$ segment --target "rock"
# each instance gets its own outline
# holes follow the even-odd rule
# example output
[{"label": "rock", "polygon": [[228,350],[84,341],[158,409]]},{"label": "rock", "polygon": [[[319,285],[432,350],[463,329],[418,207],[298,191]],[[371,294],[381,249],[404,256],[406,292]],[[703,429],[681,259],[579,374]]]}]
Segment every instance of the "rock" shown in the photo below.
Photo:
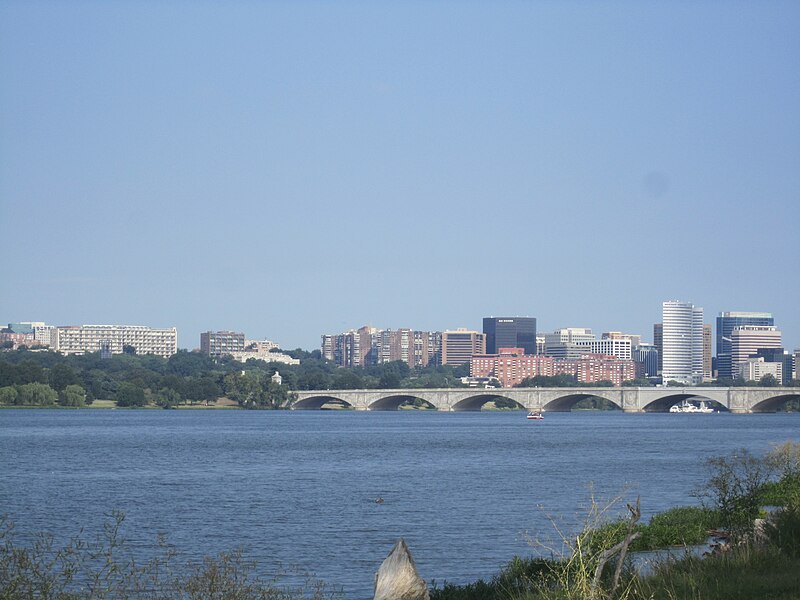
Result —
[{"label": "rock", "polygon": [[430,600],[426,583],[419,575],[412,556],[404,540],[400,538],[394,546],[387,557],[382,563],[375,576],[375,591],[374,600]]}]

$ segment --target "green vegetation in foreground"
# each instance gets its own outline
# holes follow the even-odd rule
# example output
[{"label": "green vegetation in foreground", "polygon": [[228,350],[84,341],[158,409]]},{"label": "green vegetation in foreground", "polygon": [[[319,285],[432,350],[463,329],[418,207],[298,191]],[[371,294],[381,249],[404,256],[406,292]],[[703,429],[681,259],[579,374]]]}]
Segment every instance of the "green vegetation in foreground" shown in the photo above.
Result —
[{"label": "green vegetation in foreground", "polygon": [[[433,584],[429,600],[703,600],[800,599],[800,443],[788,442],[757,458],[742,449],[729,456],[709,459],[710,478],[698,494],[711,506],[678,508],[656,515],[647,526],[639,526],[639,502],[629,507],[629,519],[606,522],[608,508],[593,503],[581,533],[562,539],[567,552],[550,558],[515,558],[493,578],[465,585]],[[49,535],[34,536],[30,547],[16,545],[11,524],[0,518],[0,600],[45,599],[70,600],[148,598],[191,600],[332,600],[342,595],[310,577],[304,585],[291,588],[280,585],[280,576],[265,581],[256,574],[255,564],[244,559],[240,552],[224,553],[193,564],[176,565],[176,552],[160,539],[161,555],[139,564],[121,540],[122,514],[114,514],[104,527],[104,535],[95,542],[77,538],[58,549]],[[660,561],[652,575],[642,577],[632,569],[621,540],[632,548],[650,548],[679,543],[689,545],[704,535],[707,524],[724,523],[730,536],[730,549],[704,559],[692,555]],[[757,537],[754,522],[764,499],[785,499]]]},{"label": "green vegetation in foreground", "polygon": [[[160,555],[145,563],[138,563],[122,536],[123,513],[111,513],[104,527],[104,535],[95,541],[76,536],[61,548],[55,545],[52,536],[39,534],[29,546],[19,546],[15,540],[13,524],[0,517],[0,600],[122,600],[146,598],[165,600],[341,600],[343,595],[312,576],[289,572],[274,574],[267,580],[257,574],[255,563],[245,559],[240,551],[222,553],[215,557],[206,557],[200,562],[182,562],[174,549],[159,538]],[[282,584],[288,574],[304,583],[293,585]]]},{"label": "green vegetation in foreground", "polygon": [[[562,556],[551,558],[515,558],[493,578],[464,585],[434,585],[430,600],[554,600],[558,599],[637,600],[681,600],[685,598],[703,600],[800,599],[800,444],[788,442],[775,448],[763,457],[755,457],[743,449],[728,456],[708,459],[709,479],[697,495],[707,501],[708,506],[675,508],[654,516],[648,525],[638,525],[636,517],[605,522],[601,518],[605,512],[594,503],[583,529],[575,538],[562,540],[570,550]],[[682,559],[662,559],[651,576],[639,576],[626,561],[617,566],[615,556],[605,556],[627,537],[631,550],[652,550],[678,545],[688,547],[706,542],[709,530],[724,526],[731,537],[729,550],[702,559],[688,552]],[[766,522],[762,537],[755,536],[754,523],[765,503],[779,507]],[[620,575],[618,586],[613,586],[617,567]],[[602,576],[596,581],[595,576],[600,563]]]}]

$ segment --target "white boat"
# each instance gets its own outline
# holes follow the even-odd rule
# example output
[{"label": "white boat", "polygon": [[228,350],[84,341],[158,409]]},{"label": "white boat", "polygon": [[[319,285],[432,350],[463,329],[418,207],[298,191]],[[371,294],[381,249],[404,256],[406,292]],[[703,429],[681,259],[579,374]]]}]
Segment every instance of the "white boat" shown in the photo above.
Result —
[{"label": "white boat", "polygon": [[544,419],[544,415],[539,411],[530,411],[527,415],[527,419],[532,420],[542,420]]},{"label": "white boat", "polygon": [[674,413],[689,413],[704,414],[715,413],[714,409],[706,405],[705,401],[700,401],[699,406],[687,400],[685,400],[680,403],[671,407],[669,412]]}]

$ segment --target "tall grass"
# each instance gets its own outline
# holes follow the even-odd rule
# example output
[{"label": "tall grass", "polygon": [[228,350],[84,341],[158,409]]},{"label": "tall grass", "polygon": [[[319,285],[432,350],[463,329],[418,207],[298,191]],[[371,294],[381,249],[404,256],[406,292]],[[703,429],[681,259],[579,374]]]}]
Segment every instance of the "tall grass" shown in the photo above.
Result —
[{"label": "tall grass", "polygon": [[13,524],[4,518],[0,520],[0,600],[295,600],[332,600],[342,598],[341,593],[306,575],[302,584],[291,586],[281,584],[287,573],[280,573],[267,580],[256,574],[255,563],[245,559],[240,551],[219,554],[215,557],[207,557],[200,562],[179,564],[178,553],[161,538],[158,555],[143,563],[138,562],[125,543],[120,531],[125,517],[120,513],[112,513],[104,525],[103,534],[96,539],[88,540],[79,534],[63,545],[57,545],[51,535],[39,534],[28,545],[17,543]]}]

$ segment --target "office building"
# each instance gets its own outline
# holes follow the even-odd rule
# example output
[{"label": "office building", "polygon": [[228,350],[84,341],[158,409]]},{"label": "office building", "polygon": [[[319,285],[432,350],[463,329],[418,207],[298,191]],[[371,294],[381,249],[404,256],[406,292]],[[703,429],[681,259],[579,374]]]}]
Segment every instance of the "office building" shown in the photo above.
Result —
[{"label": "office building", "polygon": [[240,332],[224,331],[208,331],[200,334],[200,348],[202,353],[213,357],[217,357],[231,354],[235,352],[242,352],[245,348],[245,334]]},{"label": "office building", "polygon": [[794,354],[794,374],[793,378],[796,380],[800,380],[800,349],[795,349]]},{"label": "office building", "polygon": [[662,378],[665,384],[672,381],[685,385],[695,385],[701,383],[704,378],[703,332],[703,309],[686,302],[668,301],[662,303],[662,329],[663,337]]},{"label": "office building", "polygon": [[536,354],[545,355],[546,351],[546,339],[544,334],[537,334],[536,339],[536,344],[537,350]]},{"label": "office building", "polygon": [[586,345],[590,354],[597,354],[616,357],[625,360],[632,360],[632,344],[630,338],[601,338],[603,339],[581,343]]},{"label": "office building", "polygon": [[757,355],[758,351],[762,349],[782,349],[781,332],[774,326],[752,325],[741,325],[733,328],[730,339],[730,355],[731,367],[737,376],[739,372],[739,365],[745,362],[750,358]]},{"label": "office building", "polygon": [[747,381],[759,381],[768,374],[773,376],[777,383],[781,383],[783,375],[782,371],[783,367],[782,363],[778,362],[768,362],[762,357],[753,357],[737,363],[737,376]]},{"label": "office building", "polygon": [[447,364],[457,366],[470,362],[472,355],[481,354],[486,354],[486,348],[485,335],[479,332],[461,328],[442,332],[441,339],[441,360],[443,365]]},{"label": "office building", "polygon": [[703,324],[703,381],[711,381],[713,378],[713,373],[712,338],[713,340],[712,331],[712,326],[709,324]]},{"label": "office building", "polygon": [[716,320],[716,347],[718,378],[730,379],[736,376],[732,368],[731,355],[731,339],[734,327],[743,326],[775,326],[773,315],[767,312],[756,312],[730,311],[728,312],[720,312]]},{"label": "office building", "polygon": [[663,369],[663,326],[660,322],[653,325],[653,336],[654,342],[653,342],[658,354],[658,373],[660,374]]},{"label": "office building", "polygon": [[56,345],[55,349],[63,354],[80,354],[96,352],[100,352],[102,344],[111,354],[121,354],[126,348],[139,355],[151,354],[165,357],[169,357],[177,352],[177,328],[158,329],[142,326],[114,325],[83,325],[81,326],[59,326],[56,330]]},{"label": "office building", "polygon": [[591,329],[585,328],[562,328],[556,330],[552,333],[545,334],[545,354],[555,358],[574,359],[591,351],[587,343],[594,341],[596,338]]},{"label": "office building", "polygon": [[483,330],[486,340],[486,350],[488,354],[498,354],[500,348],[522,348],[527,355],[537,354],[536,337],[536,319],[531,317],[484,317],[483,322]]},{"label": "office building", "polygon": [[658,366],[658,351],[654,344],[641,344],[632,349],[632,359],[635,365],[637,378],[657,377],[659,371]]},{"label": "office building", "polygon": [[782,385],[790,385],[793,372],[793,358],[792,354],[785,352],[783,347],[777,348],[761,348],[753,355],[749,358],[755,358],[759,357],[763,358],[766,363],[781,363],[782,378],[777,382]]},{"label": "office building", "polygon": [[631,343],[631,347],[635,347],[641,345],[641,335],[637,334],[629,334],[621,332],[615,331],[601,333],[601,339],[616,340],[629,340]]}]

